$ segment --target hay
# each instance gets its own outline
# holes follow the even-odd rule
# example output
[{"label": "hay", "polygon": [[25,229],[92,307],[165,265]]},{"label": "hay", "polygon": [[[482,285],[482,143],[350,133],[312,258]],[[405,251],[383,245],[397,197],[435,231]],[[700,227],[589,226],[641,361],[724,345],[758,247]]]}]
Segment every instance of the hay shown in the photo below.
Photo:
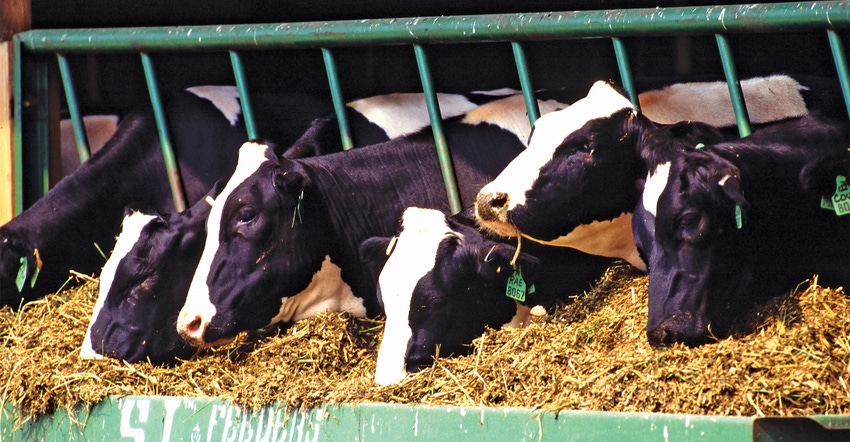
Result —
[{"label": "hay", "polygon": [[97,289],[94,281],[24,306],[20,312],[0,310],[0,399],[14,403],[26,417],[81,403],[94,404],[105,396],[127,394],[224,397],[250,409],[275,401],[294,407],[310,407],[320,403],[375,401],[414,404],[528,407],[549,410],[572,409],[610,411],[682,413],[740,416],[834,414],[850,412],[850,334],[850,302],[842,291],[812,286],[776,299],[742,320],[738,336],[693,349],[679,346],[658,350],[649,347],[645,340],[646,277],[634,274],[627,267],[615,267],[588,293],[569,306],[543,318],[524,329],[489,331],[475,341],[470,356],[438,359],[433,367],[408,377],[398,385],[377,388],[372,381],[382,321],[356,319],[344,314],[325,314],[270,333],[269,337],[244,336],[228,347],[209,351],[175,367],[158,367],[145,363],[129,364],[112,360],[81,361],[78,354]]}]

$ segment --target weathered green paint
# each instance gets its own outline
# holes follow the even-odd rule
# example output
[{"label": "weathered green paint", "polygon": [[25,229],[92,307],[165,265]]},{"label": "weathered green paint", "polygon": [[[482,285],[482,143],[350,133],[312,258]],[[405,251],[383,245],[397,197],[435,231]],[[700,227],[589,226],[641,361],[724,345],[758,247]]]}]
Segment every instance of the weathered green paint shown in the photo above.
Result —
[{"label": "weathered green paint", "polygon": [[521,408],[448,407],[367,403],[355,405],[330,405],[308,410],[295,410],[273,405],[249,412],[218,399],[195,398],[127,396],[106,398],[104,402],[88,409],[80,407],[69,414],[64,409],[18,426],[16,410],[7,404],[0,415],[0,441],[56,440],[167,441],[383,441],[530,441],[556,440],[561,441],[600,440],[659,441],[676,440],[737,442],[751,441],[754,418],[662,414],[656,413],[623,413],[563,411],[558,414]]},{"label": "weathered green paint", "polygon": [[147,85],[158,131],[162,151],[176,212],[181,212],[187,208],[187,205],[177,162],[174,156],[164,108],[159,91],[152,60],[149,54],[145,53],[141,53],[141,57]]},{"label": "weathered green paint", "polygon": [[85,162],[90,156],[90,151],[89,144],[82,117],[80,114],[71,72],[65,54],[58,53],[57,59],[64,90],[66,95],[66,101],[70,116],[79,158],[81,163]]},{"label": "weathered green paint", "polygon": [[393,44],[419,44],[461,42],[542,40],[550,39],[663,35],[725,34],[739,32],[770,32],[825,28],[840,28],[850,26],[850,3],[843,1],[809,2],[763,4],[530,13],[332,21],[268,24],[91,29],[69,29],[28,31],[17,35],[28,50],[48,52],[64,51],[107,52],[233,50],[268,48],[312,48]]},{"label": "weathered green paint", "polygon": [[540,113],[533,87],[530,73],[525,52],[520,42],[512,42],[511,44],[523,96],[530,125],[533,126],[536,120],[540,117]]},{"label": "weathered green paint", "polygon": [[842,91],[843,97],[848,111],[848,115],[850,115],[850,74],[848,74],[848,69],[846,57],[843,45],[838,34],[835,30],[829,29],[827,33],[834,62]]},{"label": "weathered green paint", "polygon": [[621,39],[614,37],[612,40],[621,80],[622,85],[627,92],[632,103],[635,108],[639,109],[640,105],[634,84],[626,49],[624,44]]},{"label": "weathered green paint", "polygon": [[348,150],[353,147],[353,143],[350,132],[343,93],[341,88],[337,69],[335,59],[331,50],[327,48],[322,48],[322,53],[332,101],[339,128],[343,149]]},{"label": "weathered green paint", "polygon": [[740,136],[745,137],[752,133],[748,115],[736,69],[730,47],[727,39],[724,35],[716,34],[715,36],[720,54],[723,69],[726,79],[733,109]]},{"label": "weathered green paint", "polygon": [[459,213],[462,208],[452,161],[443,130],[441,114],[425,50],[421,45],[413,45],[414,51],[427,107],[441,171],[447,195],[450,210],[454,214]]},{"label": "weathered green paint", "polygon": [[246,127],[246,131],[249,139],[254,139],[260,137],[256,127],[252,103],[247,82],[247,78],[241,58],[238,52],[234,51],[229,51],[232,66],[238,93],[244,122]]}]

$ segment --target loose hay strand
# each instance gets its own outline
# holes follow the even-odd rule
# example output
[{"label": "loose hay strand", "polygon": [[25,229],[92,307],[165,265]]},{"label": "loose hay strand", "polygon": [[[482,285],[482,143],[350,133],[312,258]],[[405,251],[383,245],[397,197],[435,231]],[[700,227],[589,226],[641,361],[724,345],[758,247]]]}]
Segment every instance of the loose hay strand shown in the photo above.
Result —
[{"label": "loose hay strand", "polygon": [[0,398],[17,406],[24,420],[59,408],[95,404],[108,395],[218,396],[250,409],[276,402],[288,407],[311,407],[321,403],[352,403],[374,401],[410,404],[526,407],[555,411],[565,409],[636,412],[685,413],[728,416],[778,416],[850,413],[850,320],[850,303],[842,289],[825,289],[815,284],[772,300],[740,322],[745,325],[735,336],[693,349],[677,345],[659,351],[648,346],[645,336],[647,279],[624,266],[611,268],[592,290],[576,298],[573,303],[537,320],[525,329],[489,330],[472,344],[469,356],[436,359],[434,366],[409,376],[397,385],[377,387],[372,383],[383,320],[358,319],[342,313],[327,313],[269,333],[245,335],[227,347],[204,351],[192,360],[168,367],[108,360],[80,360],[79,351],[98,288],[94,280],[23,306],[20,311],[0,310],[0,377]]}]

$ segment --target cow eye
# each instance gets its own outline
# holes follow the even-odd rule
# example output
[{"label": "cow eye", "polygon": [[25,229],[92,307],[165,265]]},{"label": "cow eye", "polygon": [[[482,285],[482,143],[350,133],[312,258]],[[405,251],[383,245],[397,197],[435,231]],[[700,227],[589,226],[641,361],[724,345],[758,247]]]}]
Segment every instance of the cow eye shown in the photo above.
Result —
[{"label": "cow eye", "polygon": [[252,221],[256,218],[256,212],[252,209],[248,208],[244,208],[239,211],[238,216],[238,221],[243,224],[248,223]]}]

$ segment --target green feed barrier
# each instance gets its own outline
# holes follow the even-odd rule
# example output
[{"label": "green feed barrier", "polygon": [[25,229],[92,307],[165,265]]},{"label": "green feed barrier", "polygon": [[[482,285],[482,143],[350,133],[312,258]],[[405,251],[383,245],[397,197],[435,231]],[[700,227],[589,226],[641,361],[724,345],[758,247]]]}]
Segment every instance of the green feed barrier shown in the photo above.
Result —
[{"label": "green feed barrier", "polygon": [[20,423],[15,409],[6,404],[0,417],[0,441],[68,440],[151,441],[247,441],[264,442],[287,441],[418,441],[455,442],[488,440],[499,441],[699,441],[743,442],[748,441],[816,441],[847,440],[850,435],[850,416],[822,416],[791,418],[720,417],[678,414],[565,411],[556,413],[517,408],[499,408],[448,406],[400,405],[373,403],[325,406],[307,410],[295,410],[273,405],[249,412],[219,399],[201,398],[128,396],[110,397],[89,409],[80,407],[70,413],[60,410],[50,416]]}]

